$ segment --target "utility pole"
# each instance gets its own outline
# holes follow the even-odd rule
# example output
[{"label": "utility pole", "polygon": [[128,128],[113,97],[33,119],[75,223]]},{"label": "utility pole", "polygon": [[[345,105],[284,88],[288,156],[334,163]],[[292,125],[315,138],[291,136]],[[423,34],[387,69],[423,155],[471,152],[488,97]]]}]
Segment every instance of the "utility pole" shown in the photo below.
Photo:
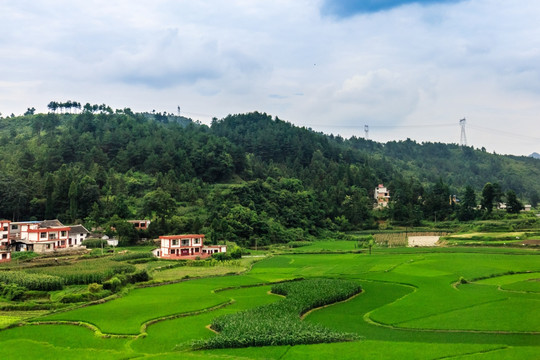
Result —
[{"label": "utility pole", "polygon": [[466,119],[464,118],[459,121],[461,128],[460,146],[467,146],[467,140],[465,131]]}]

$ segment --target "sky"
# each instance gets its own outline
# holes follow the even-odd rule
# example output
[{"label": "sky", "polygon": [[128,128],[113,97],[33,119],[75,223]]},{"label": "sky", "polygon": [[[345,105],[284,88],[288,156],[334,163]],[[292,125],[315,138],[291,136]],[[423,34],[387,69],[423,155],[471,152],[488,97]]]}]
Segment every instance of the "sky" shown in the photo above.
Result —
[{"label": "sky", "polygon": [[369,0],[361,1],[341,0],[217,0],[213,1],[171,0],[0,0],[0,112],[3,116],[23,114],[30,107],[46,113],[49,101],[72,101],[106,104],[113,108],[176,113],[179,105],[183,115],[208,124],[214,116],[219,119],[231,114],[259,111],[313,130],[335,135],[364,137],[367,124],[369,139],[382,142],[409,138],[419,142],[461,143],[460,119],[465,119],[467,145],[502,154],[527,155],[540,150],[540,2],[533,0],[510,1],[504,0]]}]

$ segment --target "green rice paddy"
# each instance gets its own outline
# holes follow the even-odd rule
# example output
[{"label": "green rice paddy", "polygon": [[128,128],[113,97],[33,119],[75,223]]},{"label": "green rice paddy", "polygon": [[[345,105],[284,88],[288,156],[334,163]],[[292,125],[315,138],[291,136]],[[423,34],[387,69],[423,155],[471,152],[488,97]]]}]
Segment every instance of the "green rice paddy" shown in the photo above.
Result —
[{"label": "green rice paddy", "polygon": [[[168,285],[133,289],[122,297],[105,303],[36,317],[26,321],[26,325],[0,331],[2,359],[34,358],[75,359],[95,358],[108,359],[144,358],[167,359],[241,358],[250,359],[353,359],[362,358],[375,359],[418,358],[425,359],[456,358],[479,359],[540,358],[540,291],[539,287],[540,253],[534,250],[488,248],[414,249],[396,248],[392,249],[378,249],[371,255],[364,253],[322,254],[287,254],[270,257],[258,262],[248,273],[190,280]],[[233,349],[193,350],[192,343],[218,336],[205,327],[218,317],[281,301],[281,297],[269,293],[269,283],[296,278],[354,279],[363,289],[362,293],[346,301],[334,304],[309,313],[302,321],[336,331],[357,334],[357,340],[348,342],[306,345],[253,347]],[[319,249],[330,247],[352,250],[349,243],[318,244]]]}]

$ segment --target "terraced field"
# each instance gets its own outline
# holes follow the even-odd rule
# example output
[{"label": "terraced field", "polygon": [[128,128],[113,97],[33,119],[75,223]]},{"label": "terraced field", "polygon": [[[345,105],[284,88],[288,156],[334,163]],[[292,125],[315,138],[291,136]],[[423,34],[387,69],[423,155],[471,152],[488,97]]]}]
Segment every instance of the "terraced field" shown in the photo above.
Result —
[{"label": "terraced field", "polygon": [[[129,358],[190,359],[216,358],[283,359],[371,358],[376,359],[419,358],[425,359],[456,358],[479,359],[540,358],[540,294],[538,286],[540,275],[540,253],[533,250],[503,249],[409,249],[379,249],[371,255],[350,253],[340,254],[289,254],[270,257],[254,265],[251,271],[245,274],[191,280],[169,285],[135,289],[123,297],[106,303],[33,318],[27,325],[0,331],[0,343],[3,359],[38,358],[65,359],[125,359]],[[297,278],[325,278],[348,279],[360,284],[362,291],[359,295],[309,313],[302,321],[339,332],[356,334],[356,340],[336,343],[196,350],[191,346],[194,341],[209,339],[216,336],[207,326],[217,317],[278,302],[282,297],[269,293],[270,283]]]}]

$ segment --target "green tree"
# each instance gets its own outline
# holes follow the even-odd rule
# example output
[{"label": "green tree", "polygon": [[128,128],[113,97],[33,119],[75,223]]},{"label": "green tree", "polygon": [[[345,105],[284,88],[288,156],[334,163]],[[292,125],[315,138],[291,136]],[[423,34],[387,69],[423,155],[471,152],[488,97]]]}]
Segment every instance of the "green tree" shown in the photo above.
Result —
[{"label": "green tree", "polygon": [[463,200],[460,204],[458,215],[459,220],[464,221],[468,221],[473,220],[476,216],[476,195],[473,188],[471,186],[467,185],[463,196]]},{"label": "green tree", "polygon": [[151,216],[155,215],[158,219],[164,220],[170,217],[176,209],[176,203],[169,193],[165,192],[163,189],[159,188],[154,191],[148,192],[143,198],[143,214],[146,216]]},{"label": "green tree", "polygon": [[493,204],[495,197],[495,190],[493,184],[492,184],[488,182],[484,186],[482,192],[482,197],[481,202],[482,210],[487,212],[488,216],[492,212],[493,208]]},{"label": "green tree", "polygon": [[516,195],[514,191],[513,190],[509,190],[506,194],[506,211],[509,213],[515,213],[513,214],[519,213],[523,208],[524,210],[523,204],[518,200]]}]

